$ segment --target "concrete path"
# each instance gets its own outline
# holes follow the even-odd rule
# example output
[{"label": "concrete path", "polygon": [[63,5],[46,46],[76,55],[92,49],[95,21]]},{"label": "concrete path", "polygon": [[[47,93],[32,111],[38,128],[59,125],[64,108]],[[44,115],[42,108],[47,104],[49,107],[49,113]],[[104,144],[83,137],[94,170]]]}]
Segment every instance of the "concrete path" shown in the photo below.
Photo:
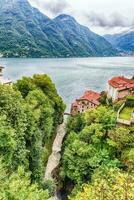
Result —
[{"label": "concrete path", "polygon": [[53,178],[52,175],[53,170],[58,166],[61,158],[61,151],[63,140],[66,134],[66,126],[65,121],[63,124],[59,125],[58,129],[57,130],[57,134],[54,141],[52,148],[52,152],[50,156],[49,157],[48,162],[46,167],[44,179],[47,180],[51,180]]}]

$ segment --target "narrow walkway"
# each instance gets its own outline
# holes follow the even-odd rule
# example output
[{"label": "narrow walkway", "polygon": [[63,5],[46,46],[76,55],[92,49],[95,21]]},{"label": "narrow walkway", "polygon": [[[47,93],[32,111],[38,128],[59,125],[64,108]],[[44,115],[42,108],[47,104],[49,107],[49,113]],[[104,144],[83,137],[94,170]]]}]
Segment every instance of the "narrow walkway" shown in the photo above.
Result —
[{"label": "narrow walkway", "polygon": [[59,125],[59,126],[57,130],[57,134],[54,141],[52,149],[52,152],[50,156],[49,157],[45,172],[44,180],[45,178],[45,180],[49,180],[53,178],[52,175],[53,170],[58,166],[61,158],[61,151],[63,140],[66,134],[66,126],[65,121],[63,124]]}]

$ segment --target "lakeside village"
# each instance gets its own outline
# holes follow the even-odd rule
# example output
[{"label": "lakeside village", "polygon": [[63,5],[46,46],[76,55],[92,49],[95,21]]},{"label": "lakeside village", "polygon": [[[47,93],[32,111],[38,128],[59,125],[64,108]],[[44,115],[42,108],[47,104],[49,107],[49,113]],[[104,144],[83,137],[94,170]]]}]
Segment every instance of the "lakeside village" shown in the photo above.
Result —
[{"label": "lakeside village", "polygon": [[134,78],[131,78],[131,79],[121,76],[117,76],[119,77],[114,77],[109,80],[108,82],[107,91],[104,91],[100,93],[90,90],[85,92],[83,96],[76,100],[71,106],[71,114],[74,115],[78,113],[82,113],[85,112],[90,109],[96,108],[102,103],[112,104],[115,107],[117,107],[117,123],[120,124],[127,125],[129,126],[134,125]]},{"label": "lakeside village", "polygon": [[[92,109],[96,108],[102,103],[112,104],[118,108],[117,111],[117,123],[127,125],[129,126],[134,125],[134,78],[129,78],[122,76],[112,77],[108,82],[107,91],[104,91],[100,93],[90,90],[85,92],[83,96],[75,100],[75,101],[71,106],[71,112],[70,110],[71,115],[75,115],[79,113],[83,113],[90,109]],[[11,85],[12,81],[8,79],[4,79],[3,74],[4,67],[0,66],[0,83],[3,84]]]}]

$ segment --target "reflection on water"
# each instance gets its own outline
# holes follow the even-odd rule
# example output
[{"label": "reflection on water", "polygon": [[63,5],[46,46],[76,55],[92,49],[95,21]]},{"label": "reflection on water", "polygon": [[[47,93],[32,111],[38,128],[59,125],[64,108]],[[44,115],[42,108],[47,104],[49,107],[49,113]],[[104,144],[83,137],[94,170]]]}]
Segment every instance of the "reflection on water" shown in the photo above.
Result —
[{"label": "reflection on water", "polygon": [[5,71],[5,75],[10,78],[14,80],[21,78],[23,76],[30,76],[36,73],[46,73],[51,76],[52,79],[55,83],[59,93],[63,98],[66,104],[68,105],[67,110],[69,110],[71,102],[76,98],[82,95],[83,92],[88,89],[92,89],[97,91],[101,91],[106,89],[107,80],[112,76],[123,75],[130,76],[134,75],[134,57],[122,57],[110,58],[104,57],[106,58],[89,58],[55,59],[8,59],[0,58],[0,64],[6,67]]}]

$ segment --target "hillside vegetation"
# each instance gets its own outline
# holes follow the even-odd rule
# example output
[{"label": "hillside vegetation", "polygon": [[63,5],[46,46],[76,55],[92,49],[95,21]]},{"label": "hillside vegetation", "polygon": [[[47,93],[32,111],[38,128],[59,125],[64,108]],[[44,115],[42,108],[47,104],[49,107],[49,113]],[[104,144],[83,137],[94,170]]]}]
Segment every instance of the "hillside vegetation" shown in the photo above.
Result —
[{"label": "hillside vegetation", "polygon": [[9,200],[7,199],[20,200],[28,199],[35,200],[47,200],[49,197],[51,192],[49,189],[49,183],[44,182],[44,177],[45,167],[48,157],[50,153],[51,145],[58,124],[62,123],[65,106],[62,100],[57,93],[55,86],[47,75],[35,75],[31,78],[25,77],[17,81],[17,83],[12,86],[0,85],[0,154],[0,199]]},{"label": "hillside vegetation", "polygon": [[116,116],[115,112],[112,107],[108,106],[101,106],[96,109],[87,111],[86,113],[77,115],[69,118],[68,123],[67,129],[68,133],[67,137],[64,143],[64,150],[63,152],[60,176],[63,182],[63,186],[66,190],[69,195],[71,190],[72,191],[69,199],[74,200],[102,200],[106,199],[111,200],[133,200],[134,198],[134,154],[134,126],[128,127],[120,127],[116,126]]},{"label": "hillside vegetation", "polygon": [[102,37],[94,33],[86,27],[81,25],[72,17],[68,15],[63,14],[53,19],[51,19],[46,16],[37,9],[32,7],[28,1],[29,0],[0,0],[0,54],[4,57],[67,57],[73,57],[96,56],[114,56],[118,55],[117,50],[108,42]]},{"label": "hillside vegetation", "polygon": [[128,54],[129,55],[134,55],[134,29],[130,29],[129,31],[122,33],[110,35],[110,34],[104,36],[107,41],[109,42],[122,53],[126,55]]}]

